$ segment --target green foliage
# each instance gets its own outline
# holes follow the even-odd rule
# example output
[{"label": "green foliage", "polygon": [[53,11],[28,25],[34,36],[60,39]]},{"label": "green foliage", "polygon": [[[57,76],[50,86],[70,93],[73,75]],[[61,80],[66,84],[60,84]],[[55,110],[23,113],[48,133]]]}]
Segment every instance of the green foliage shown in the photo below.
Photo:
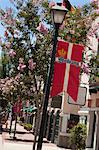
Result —
[{"label": "green foliage", "polygon": [[3,99],[5,98],[3,96],[2,98],[0,94],[0,107],[4,109],[5,109],[8,103],[7,99]]},{"label": "green foliage", "polygon": [[63,39],[68,41],[70,42],[82,44],[87,45],[88,43],[87,44],[87,39],[86,37],[89,31],[89,30],[92,26],[92,22],[97,18],[97,14],[95,13],[94,12],[95,8],[96,10],[96,5],[95,5],[87,4],[89,5],[85,5],[81,8],[75,8],[75,11],[73,12],[68,12],[67,17],[66,15],[65,24],[64,22],[65,27],[63,28],[63,32],[60,33],[60,37],[61,35]]},{"label": "green foliage", "polygon": [[96,78],[99,78],[99,55],[96,56],[91,58],[89,66],[90,66],[91,70],[90,83],[94,82],[92,81],[96,82]]},{"label": "green foliage", "polygon": [[86,143],[85,145],[86,141],[87,130],[86,125],[82,124],[77,124],[77,125],[73,127],[70,131],[70,142],[71,146],[75,147],[76,150],[80,150],[85,149],[85,148]]},{"label": "green foliage", "polygon": [[23,126],[25,129],[29,131],[32,130],[32,125],[30,124],[25,124],[27,123],[23,124]]},{"label": "green foliage", "polygon": [[[16,78],[17,74],[21,74],[20,76],[20,80],[17,81],[17,85],[14,85],[15,89],[16,90],[9,90],[9,92],[13,93],[12,96],[15,95],[19,94],[22,98],[24,100],[28,99],[30,97],[35,97],[36,101],[40,101],[35,103],[39,104],[41,100],[38,95],[42,95],[43,91],[43,89],[41,92],[41,87],[42,81],[44,85],[45,84],[47,75],[48,65],[50,61],[51,41],[52,39],[50,31],[46,34],[41,33],[36,29],[41,21],[41,17],[42,13],[47,13],[48,7],[48,3],[43,3],[43,6],[35,6],[31,0],[27,1],[24,1],[24,5],[21,0],[20,2],[16,0],[14,2],[14,8],[16,8],[16,13],[15,15],[13,10],[10,15],[8,20],[6,19],[2,20],[2,24],[8,34],[8,35],[4,37],[5,41],[3,42],[1,46],[3,51],[7,52],[7,53],[3,59],[3,68],[4,66],[3,72],[5,72],[5,76],[3,75],[4,79],[6,76],[6,66],[8,65],[9,66],[8,75],[10,78],[12,77]],[[18,71],[19,59],[19,58],[23,58],[24,59],[24,63],[26,67],[23,72]],[[33,62],[35,62],[36,66],[33,70],[29,70],[28,66],[28,62],[30,58],[33,58]],[[12,58],[7,55],[12,48],[16,53],[16,56]],[[15,20],[15,24],[14,25],[10,24],[9,23],[9,19],[11,19]],[[1,15],[2,15],[6,14],[6,10],[1,10]],[[6,45],[10,42],[10,46],[8,49]],[[41,9],[41,13],[39,12],[39,8]],[[39,88],[38,85],[38,81],[39,83]],[[47,23],[47,18],[46,21]],[[30,94],[27,93],[32,93]]]}]

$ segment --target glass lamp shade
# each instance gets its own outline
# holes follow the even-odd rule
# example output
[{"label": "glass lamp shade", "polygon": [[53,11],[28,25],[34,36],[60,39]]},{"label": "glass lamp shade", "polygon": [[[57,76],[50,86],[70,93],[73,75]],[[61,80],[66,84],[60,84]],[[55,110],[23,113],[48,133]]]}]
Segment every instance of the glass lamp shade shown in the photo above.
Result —
[{"label": "glass lamp shade", "polygon": [[52,22],[55,24],[60,24],[60,26],[63,22],[66,14],[68,10],[63,6],[55,5],[56,6],[52,7],[51,12]]}]

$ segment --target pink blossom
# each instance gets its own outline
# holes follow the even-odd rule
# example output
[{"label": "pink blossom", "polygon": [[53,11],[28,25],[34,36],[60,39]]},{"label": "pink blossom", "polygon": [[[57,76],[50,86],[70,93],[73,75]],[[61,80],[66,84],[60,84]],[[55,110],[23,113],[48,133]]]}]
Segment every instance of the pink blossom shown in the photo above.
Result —
[{"label": "pink blossom", "polygon": [[66,40],[70,41],[71,37],[68,35],[64,38],[66,38]]},{"label": "pink blossom", "polygon": [[49,8],[50,8],[56,5],[56,3],[52,1],[52,2],[49,3]]},{"label": "pink blossom", "polygon": [[75,31],[74,30],[70,30],[71,35],[72,34],[75,34]]},{"label": "pink blossom", "polygon": [[6,43],[6,48],[10,49],[9,48],[11,47],[11,43],[9,42]]},{"label": "pink blossom", "polygon": [[12,19],[8,19],[10,20],[6,20],[6,23],[9,25],[15,25],[16,24],[16,20]]},{"label": "pink blossom", "polygon": [[89,56],[87,54],[85,57],[86,60],[89,60]]},{"label": "pink blossom", "polygon": [[20,33],[16,30],[14,30],[14,34],[18,35]]},{"label": "pink blossom", "polygon": [[3,16],[0,16],[0,20],[3,20]]},{"label": "pink blossom", "polygon": [[12,9],[10,8],[8,8],[6,12],[7,12],[8,15],[11,15],[12,13]]},{"label": "pink blossom", "polygon": [[34,64],[32,57],[31,60],[30,58],[28,62],[29,64],[28,68],[31,70],[33,70],[35,68],[36,64],[35,62]]},{"label": "pink blossom", "polygon": [[23,64],[24,63],[24,59],[23,58],[19,58],[19,64]]},{"label": "pink blossom", "polygon": [[12,21],[13,25],[16,25],[16,19],[13,19]]},{"label": "pink blossom", "polygon": [[65,26],[64,22],[60,27],[60,30],[63,30]]},{"label": "pink blossom", "polygon": [[9,56],[14,58],[16,54],[16,53],[12,48],[9,52]]},{"label": "pink blossom", "polygon": [[97,0],[91,0],[92,3],[97,3],[99,1]]},{"label": "pink blossom", "polygon": [[81,5],[78,5],[78,9],[81,9]]},{"label": "pink blossom", "polygon": [[90,71],[89,66],[87,64],[83,63],[81,67],[84,73],[88,74]]},{"label": "pink blossom", "polygon": [[23,69],[27,67],[26,66],[24,63],[24,59],[23,58],[19,58],[19,66],[17,68],[18,70],[23,71],[25,70]]},{"label": "pink blossom", "polygon": [[13,21],[10,19],[5,22],[9,25],[13,24]]},{"label": "pink blossom", "polygon": [[6,38],[7,36],[8,38],[8,32],[6,30],[4,34]]},{"label": "pink blossom", "polygon": [[20,78],[20,74],[18,74],[15,76],[15,80],[17,80],[17,82]]},{"label": "pink blossom", "polygon": [[9,17],[8,14],[9,13],[5,13],[3,17],[3,19],[7,19]]},{"label": "pink blossom", "polygon": [[42,22],[40,22],[38,27],[36,28],[38,31],[43,33],[46,34],[48,33],[48,30]]},{"label": "pink blossom", "polygon": [[94,10],[95,13],[98,14],[99,14],[99,9]]},{"label": "pink blossom", "polygon": [[26,67],[26,65],[22,64],[18,64],[20,65],[16,68],[20,71],[24,71],[24,70]]},{"label": "pink blossom", "polygon": [[14,0],[8,0],[12,3],[14,3]]}]

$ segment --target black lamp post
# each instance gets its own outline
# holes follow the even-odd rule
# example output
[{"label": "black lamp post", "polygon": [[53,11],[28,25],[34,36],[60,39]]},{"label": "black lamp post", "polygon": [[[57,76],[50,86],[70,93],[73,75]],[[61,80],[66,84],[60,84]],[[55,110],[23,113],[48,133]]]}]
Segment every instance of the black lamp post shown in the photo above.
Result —
[{"label": "black lamp post", "polygon": [[67,9],[63,6],[55,5],[57,6],[52,7],[51,12],[51,14],[52,20],[54,24],[55,32],[53,42],[53,48],[52,52],[51,61],[50,65],[49,72],[46,85],[45,92],[44,102],[43,106],[42,115],[40,127],[39,135],[38,139],[37,150],[41,150],[42,148],[43,136],[45,124],[45,121],[47,109],[49,97],[50,91],[51,82],[53,71],[55,59],[56,50],[57,42],[58,33],[59,27],[63,22],[63,21],[65,18],[66,12],[67,14]]},{"label": "black lamp post", "polygon": [[98,46],[97,55],[99,55],[99,28],[96,32],[96,37],[98,42]]}]

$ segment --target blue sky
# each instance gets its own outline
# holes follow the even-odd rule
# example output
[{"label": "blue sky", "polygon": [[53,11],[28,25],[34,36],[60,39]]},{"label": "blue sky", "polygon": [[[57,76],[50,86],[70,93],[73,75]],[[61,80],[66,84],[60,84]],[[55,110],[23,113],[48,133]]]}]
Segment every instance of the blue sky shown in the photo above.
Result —
[{"label": "blue sky", "polygon": [[[71,4],[76,6],[81,5],[81,6],[85,4],[90,2],[92,0],[69,0]],[[3,8],[10,7],[11,5],[12,4],[8,1],[10,0],[0,0],[0,7]],[[53,0],[54,1],[58,2],[62,2],[62,0]],[[51,1],[52,1],[52,0],[48,0]]]},{"label": "blue sky", "polygon": [[[69,0],[70,3],[75,6],[81,6],[85,4],[90,2],[92,0]],[[61,2],[63,0],[54,0],[57,2]]]},{"label": "blue sky", "polygon": [[12,6],[11,2],[8,0],[0,0],[0,8],[5,8],[11,6]]}]

